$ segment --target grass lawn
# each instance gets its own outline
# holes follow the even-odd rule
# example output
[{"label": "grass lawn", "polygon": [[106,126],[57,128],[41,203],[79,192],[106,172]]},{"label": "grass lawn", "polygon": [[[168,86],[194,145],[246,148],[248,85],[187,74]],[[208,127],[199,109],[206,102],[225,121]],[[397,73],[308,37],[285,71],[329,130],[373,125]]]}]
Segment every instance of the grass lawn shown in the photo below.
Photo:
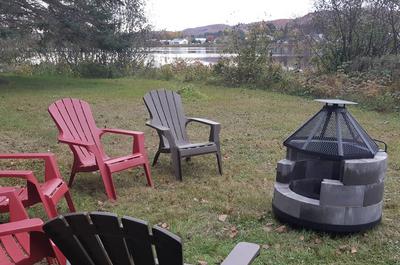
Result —
[{"label": "grass lawn", "polygon": [[[384,212],[382,223],[374,229],[362,234],[336,237],[304,230],[288,229],[282,232],[276,230],[281,224],[275,220],[271,211],[271,203],[276,163],[286,155],[282,143],[284,139],[320,108],[321,104],[307,99],[259,90],[248,90],[237,88],[225,88],[191,84],[208,97],[196,101],[190,96],[183,98],[187,116],[203,117],[222,122],[221,142],[224,159],[224,176],[218,175],[215,155],[195,157],[188,163],[183,163],[183,182],[175,181],[168,155],[162,154],[158,165],[151,170],[157,188],[152,189],[145,186],[145,178],[142,169],[128,170],[114,176],[118,199],[114,204],[107,201],[99,173],[79,173],[71,192],[78,211],[110,211],[121,215],[128,215],[147,220],[153,224],[166,223],[171,231],[181,236],[184,242],[185,259],[186,263],[197,264],[200,259],[214,265],[223,259],[238,241],[248,241],[264,245],[260,256],[254,264],[400,264],[400,177],[400,113],[388,114],[366,111],[359,107],[349,107],[352,113],[372,136],[388,143],[390,159],[386,182]],[[98,80],[31,77],[1,76],[6,82],[0,82],[0,152],[55,152],[62,173],[67,181],[73,157],[67,146],[56,142],[57,130],[47,111],[47,107],[54,101],[63,97],[76,97],[88,101],[91,105],[98,126],[145,131],[147,151],[151,160],[158,146],[158,138],[155,131],[145,126],[148,114],[142,99],[145,92],[153,88],[165,88],[176,89],[188,85],[172,81],[129,79]],[[108,136],[103,139],[109,155],[127,154],[131,147],[130,137]],[[207,140],[209,128],[190,124],[189,133],[192,140]],[[1,168],[33,167],[39,172],[42,166],[37,163],[21,164],[2,163]],[[40,207],[35,207],[30,213],[43,216]],[[226,222],[217,221],[220,214],[228,215]],[[64,204],[61,211],[66,209]]]}]

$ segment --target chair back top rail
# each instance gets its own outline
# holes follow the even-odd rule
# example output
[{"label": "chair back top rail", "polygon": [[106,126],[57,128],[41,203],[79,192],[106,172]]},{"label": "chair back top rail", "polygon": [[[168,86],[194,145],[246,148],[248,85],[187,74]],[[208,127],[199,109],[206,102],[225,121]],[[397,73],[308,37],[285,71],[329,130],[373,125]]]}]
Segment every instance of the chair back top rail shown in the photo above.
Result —
[{"label": "chair back top rail", "polygon": [[116,214],[101,212],[94,212],[90,213],[76,213],[60,216],[46,223],[43,227],[44,230],[64,254],[72,265],[125,265],[129,264],[140,265],[183,265],[182,243],[180,238],[166,230],[156,226],[150,229],[148,223],[144,221],[130,217],[124,217],[119,220]]}]

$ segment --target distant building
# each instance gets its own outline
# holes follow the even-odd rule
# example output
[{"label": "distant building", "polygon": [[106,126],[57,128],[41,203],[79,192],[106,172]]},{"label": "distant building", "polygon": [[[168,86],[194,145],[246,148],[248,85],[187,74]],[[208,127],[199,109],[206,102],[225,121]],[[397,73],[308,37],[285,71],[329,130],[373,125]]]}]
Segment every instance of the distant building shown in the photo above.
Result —
[{"label": "distant building", "polygon": [[188,44],[188,40],[186,39],[180,39],[176,38],[178,39],[174,39],[169,42],[170,45],[186,45]]},{"label": "distant building", "polygon": [[160,43],[164,45],[169,45],[170,41],[168,40],[160,40]]},{"label": "distant building", "polygon": [[207,38],[195,38],[195,42],[197,43],[204,44],[207,40]]}]

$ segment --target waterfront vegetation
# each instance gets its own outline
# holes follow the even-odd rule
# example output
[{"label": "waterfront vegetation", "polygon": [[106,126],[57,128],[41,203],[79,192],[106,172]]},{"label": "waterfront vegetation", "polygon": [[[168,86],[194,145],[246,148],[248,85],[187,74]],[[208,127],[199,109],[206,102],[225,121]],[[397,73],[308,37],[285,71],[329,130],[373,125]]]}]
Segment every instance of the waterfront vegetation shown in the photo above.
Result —
[{"label": "waterfront vegetation", "polygon": [[[54,76],[47,77],[11,75],[2,74],[0,80],[0,153],[21,152],[52,152],[56,154],[63,177],[68,178],[73,157],[68,147],[57,143],[57,130],[47,111],[48,105],[59,98],[68,97],[82,98],[90,103],[98,126],[145,131],[146,145],[151,160],[157,149],[158,138],[154,131],[144,125],[148,115],[142,100],[144,94],[152,88],[168,88],[180,91],[184,102],[185,112],[190,116],[205,117],[222,122],[221,141],[223,156],[224,176],[217,174],[214,155],[195,157],[188,163],[183,163],[183,182],[177,182],[174,178],[168,155],[161,155],[159,164],[151,170],[156,184],[156,189],[146,187],[142,169],[135,169],[115,174],[115,182],[119,201],[112,203],[107,201],[99,173],[79,173],[71,190],[78,211],[111,211],[121,216],[127,215],[148,220],[153,224],[160,224],[183,238],[185,262],[198,265],[200,260],[216,265],[238,241],[250,241],[262,245],[261,255],[253,264],[400,264],[400,224],[397,219],[400,213],[398,188],[400,184],[400,118],[398,113],[385,113],[366,110],[359,106],[351,107],[352,113],[372,136],[389,143],[389,165],[386,182],[382,224],[367,232],[353,235],[335,236],[287,227],[275,220],[271,211],[271,205],[276,163],[286,155],[281,142],[303,122],[319,109],[321,105],[307,98],[288,95],[267,90],[240,87],[207,85],[201,83],[170,80],[131,78],[107,79],[89,79]],[[107,153],[113,155],[129,153],[131,138],[105,137],[104,141]],[[41,163],[2,163],[0,168],[34,168],[37,176],[41,176]],[[192,140],[206,140],[208,127],[190,125],[189,131]],[[31,216],[38,216],[46,219],[39,204],[30,211]],[[225,221],[219,221],[221,215],[228,215]],[[60,212],[66,211],[66,206],[62,205]]]}]

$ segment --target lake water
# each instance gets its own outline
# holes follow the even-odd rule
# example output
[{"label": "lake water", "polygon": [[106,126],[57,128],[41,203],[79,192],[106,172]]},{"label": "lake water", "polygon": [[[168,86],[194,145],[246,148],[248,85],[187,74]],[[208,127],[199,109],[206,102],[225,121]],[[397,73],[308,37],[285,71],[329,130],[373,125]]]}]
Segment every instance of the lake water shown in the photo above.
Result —
[{"label": "lake water", "polygon": [[225,56],[232,56],[229,54],[223,53],[222,49],[217,47],[181,47],[165,46],[163,47],[156,47],[151,49],[151,54],[153,57],[156,66],[160,67],[159,66],[171,63],[178,59],[181,59],[191,61],[198,61],[202,63],[207,65],[211,64],[215,64],[221,58]]},{"label": "lake water", "polygon": [[[163,47],[155,47],[151,49],[151,54],[153,57],[155,66],[159,67],[163,65],[172,63],[178,59],[182,59],[188,61],[197,61],[202,63],[206,65],[211,65],[217,63],[220,58],[233,56],[235,54],[230,54],[224,53],[222,48],[216,47],[183,47],[165,46]],[[282,64],[286,69],[303,68],[308,65],[309,58],[305,57],[297,57],[292,55],[276,54],[272,55],[273,60]]]}]

